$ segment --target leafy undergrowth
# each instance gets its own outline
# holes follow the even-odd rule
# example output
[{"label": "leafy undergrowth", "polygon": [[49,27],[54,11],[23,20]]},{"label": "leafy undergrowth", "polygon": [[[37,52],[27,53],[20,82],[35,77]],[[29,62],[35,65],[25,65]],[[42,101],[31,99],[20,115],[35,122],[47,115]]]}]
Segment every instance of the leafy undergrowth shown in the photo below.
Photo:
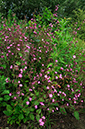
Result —
[{"label": "leafy undergrowth", "polygon": [[[20,22],[16,23],[16,20],[12,21],[9,19],[2,22],[0,29],[0,61],[1,59],[0,66],[0,70],[1,68],[0,75],[1,73],[0,80],[0,109],[4,114],[8,116],[8,121],[11,125],[15,123],[20,125],[20,123],[29,123],[33,128],[34,124],[39,128],[45,128],[49,123],[49,118],[51,113],[57,114],[61,112],[62,114],[67,115],[68,110],[73,113],[75,117],[79,120],[79,109],[84,105],[85,99],[85,94],[83,93],[84,89],[84,70],[85,42],[77,37],[77,33],[73,31],[69,25],[68,27],[69,20],[64,18],[65,19],[57,19],[56,13],[52,14],[46,7],[45,14],[43,12],[42,19],[45,21],[41,21],[41,16],[36,16],[36,18],[31,20],[27,23]],[[56,5],[56,12],[58,7]],[[45,20],[47,16],[47,21]],[[49,14],[49,19],[48,17]]]}]

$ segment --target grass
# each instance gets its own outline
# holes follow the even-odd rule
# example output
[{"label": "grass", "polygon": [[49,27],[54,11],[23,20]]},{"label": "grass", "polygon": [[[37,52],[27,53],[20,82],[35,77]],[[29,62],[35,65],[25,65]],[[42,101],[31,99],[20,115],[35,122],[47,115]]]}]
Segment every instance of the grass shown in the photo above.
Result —
[{"label": "grass", "polygon": [[20,125],[22,123],[30,123],[30,128],[34,128],[34,126],[40,128],[48,128],[49,122],[49,118],[51,113],[53,114],[62,112],[62,114],[67,115],[68,110],[74,113],[75,118],[79,120],[79,111],[77,107],[81,107],[85,101],[85,97],[83,92],[85,87],[84,86],[84,77],[83,79],[84,71],[84,65],[83,67],[85,48],[85,43],[83,40],[79,39],[77,35],[73,34],[73,30],[67,26],[69,21],[66,19],[57,19],[52,13],[52,18],[55,19],[51,21],[51,25],[44,22],[45,25],[37,19],[31,19],[28,24],[24,22],[16,24],[16,20],[12,21],[6,20],[2,22],[0,32],[0,54],[1,58],[0,67],[1,69],[0,74],[1,74],[0,78],[1,82],[0,87],[0,109],[4,114],[8,116],[8,120],[7,122],[11,125],[15,123]]}]

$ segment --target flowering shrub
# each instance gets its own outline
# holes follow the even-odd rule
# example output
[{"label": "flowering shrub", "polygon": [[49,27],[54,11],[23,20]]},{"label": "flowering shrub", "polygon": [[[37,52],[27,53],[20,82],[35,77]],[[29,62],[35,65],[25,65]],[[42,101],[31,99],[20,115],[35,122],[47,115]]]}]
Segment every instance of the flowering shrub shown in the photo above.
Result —
[{"label": "flowering shrub", "polygon": [[[56,15],[53,15],[53,19],[56,19],[46,27],[39,23],[36,19],[32,19],[29,22],[29,26],[23,25],[19,23],[19,25],[16,24],[16,19],[13,25],[8,26],[9,22],[5,21],[1,27],[0,32],[0,54],[1,60],[0,67],[2,76],[5,80],[4,81],[5,88],[2,92],[0,96],[0,105],[6,109],[2,111],[8,116],[8,123],[12,124],[16,123],[20,125],[21,122],[28,123],[31,125],[35,122],[35,126],[39,128],[44,128],[49,122],[48,118],[50,113],[57,113],[61,112],[61,113],[66,115],[68,110],[74,112],[74,116],[79,120],[79,115],[76,109],[77,106],[82,106],[84,101],[84,97],[82,94],[84,86],[83,85],[83,77],[78,76],[81,70],[80,63],[82,64],[84,57],[84,50],[85,49],[81,48],[80,53],[76,53],[79,49],[76,47],[77,41],[75,42],[72,34],[72,30],[70,27],[66,27],[69,22],[65,19],[57,20]],[[56,6],[57,9],[55,11],[59,8]]]}]

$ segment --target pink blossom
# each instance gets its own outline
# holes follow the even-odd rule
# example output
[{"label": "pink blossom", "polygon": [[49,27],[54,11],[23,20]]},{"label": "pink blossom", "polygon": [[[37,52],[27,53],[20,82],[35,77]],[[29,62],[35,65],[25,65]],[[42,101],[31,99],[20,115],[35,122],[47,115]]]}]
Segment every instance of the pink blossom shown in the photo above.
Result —
[{"label": "pink blossom", "polygon": [[40,119],[39,122],[42,122],[42,119]]},{"label": "pink blossom", "polygon": [[49,86],[47,86],[47,89],[49,89]]},{"label": "pink blossom", "polygon": [[47,78],[47,75],[43,76],[46,78]]},{"label": "pink blossom", "polygon": [[80,101],[83,102],[83,100]]},{"label": "pink blossom", "polygon": [[29,91],[32,91],[32,89],[29,89]]},{"label": "pink blossom", "polygon": [[16,97],[13,98],[16,99]]},{"label": "pink blossom", "polygon": [[8,82],[8,78],[7,77],[5,81]]},{"label": "pink blossom", "polygon": [[42,105],[44,105],[44,103],[42,102],[39,103]]},{"label": "pink blossom", "polygon": [[19,87],[22,87],[24,85],[20,84],[19,83]]},{"label": "pink blossom", "polygon": [[9,96],[12,96],[12,93],[10,93]]},{"label": "pink blossom", "polygon": [[29,105],[29,101],[27,101],[26,104]]},{"label": "pink blossom", "polygon": [[58,107],[56,107],[56,110],[58,110]]},{"label": "pink blossom", "polygon": [[7,47],[8,50],[10,47]]},{"label": "pink blossom", "polygon": [[71,100],[71,98],[68,99]]},{"label": "pink blossom", "polygon": [[60,69],[63,70],[62,66]]},{"label": "pink blossom", "polygon": [[20,81],[17,82],[20,83]]},{"label": "pink blossom", "polygon": [[76,101],[73,102],[76,103]]},{"label": "pink blossom", "polygon": [[68,87],[70,87],[69,83],[67,86]]},{"label": "pink blossom", "polygon": [[49,97],[52,98],[54,96],[51,94],[49,94]]},{"label": "pink blossom", "polygon": [[56,100],[52,99],[52,103],[53,102]]},{"label": "pink blossom", "polygon": [[54,112],[54,110],[51,111]]},{"label": "pink blossom", "polygon": [[24,96],[24,93],[21,93],[22,96]]},{"label": "pink blossom", "polygon": [[60,74],[59,78],[63,79],[62,78],[62,74]]},{"label": "pink blossom", "polygon": [[44,122],[41,122],[40,125],[43,126],[44,124]]},{"label": "pink blossom", "polygon": [[58,79],[57,75],[56,78],[57,79]]},{"label": "pink blossom", "polygon": [[41,65],[44,66],[44,64]]},{"label": "pink blossom", "polygon": [[18,74],[20,75],[18,77],[22,78],[22,74]]},{"label": "pink blossom", "polygon": [[58,60],[55,60],[55,62],[58,62]]},{"label": "pink blossom", "polygon": [[73,58],[76,58],[75,54],[74,56],[73,54]]},{"label": "pink blossom", "polygon": [[56,70],[55,73],[56,74],[57,74]]},{"label": "pink blossom", "polygon": [[35,105],[35,109],[39,108],[37,107],[39,106]]},{"label": "pink blossom", "polygon": [[11,69],[14,67],[11,65],[10,68]]},{"label": "pink blossom", "polygon": [[29,100],[32,101],[32,98],[30,96]]},{"label": "pink blossom", "polygon": [[40,84],[40,81],[38,81],[38,84]]},{"label": "pink blossom", "polygon": [[45,119],[45,116],[42,116],[42,119]]}]

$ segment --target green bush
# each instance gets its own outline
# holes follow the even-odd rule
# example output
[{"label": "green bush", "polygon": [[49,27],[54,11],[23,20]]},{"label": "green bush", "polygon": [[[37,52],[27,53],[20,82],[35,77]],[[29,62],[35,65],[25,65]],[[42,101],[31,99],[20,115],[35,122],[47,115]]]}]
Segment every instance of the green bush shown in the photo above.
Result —
[{"label": "green bush", "polygon": [[[44,18],[42,23],[38,18],[42,18],[38,14],[37,19],[31,19],[27,24],[20,21],[17,25],[16,21],[10,20],[10,15],[8,19],[3,22],[0,28],[0,58],[1,62],[0,65],[2,77],[2,81],[5,77],[6,82],[5,87],[7,93],[4,93],[5,105],[1,104],[3,111],[5,115],[9,116],[8,123],[13,124],[15,123],[20,125],[22,123],[28,123],[30,128],[34,126],[40,128],[47,128],[49,122],[48,118],[49,118],[51,113],[57,114],[61,112],[62,114],[67,115],[68,110],[74,113],[74,115],[79,121],[79,115],[80,111],[76,110],[76,106],[82,105],[85,100],[84,96],[82,95],[83,89],[83,76],[78,76],[80,73],[81,67],[84,57],[84,49],[82,45],[78,47],[73,35],[72,34],[72,28],[68,24],[70,21],[65,18],[58,19],[46,8],[47,13],[49,14],[49,19],[47,14],[44,12],[42,16]],[[52,14],[52,20],[50,15],[50,14]],[[78,51],[81,46],[80,52]]]}]

